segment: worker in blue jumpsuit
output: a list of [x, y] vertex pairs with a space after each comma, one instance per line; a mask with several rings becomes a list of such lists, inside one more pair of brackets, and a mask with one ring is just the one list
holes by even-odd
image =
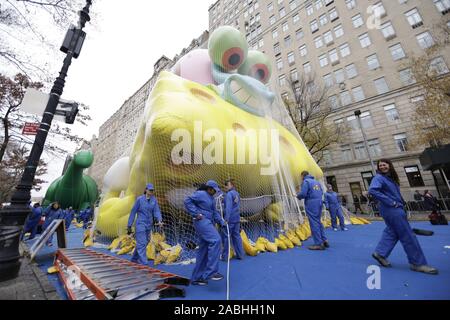
[[214, 224], [218, 223], [221, 227], [225, 227], [226, 223], [222, 218], [216, 208], [214, 196], [217, 192], [218, 184], [214, 181], [208, 181], [205, 185], [191, 195], [186, 197], [184, 203], [186, 211], [192, 216], [195, 230], [199, 239], [199, 247], [196, 258], [196, 264], [192, 276], [192, 285], [207, 285], [209, 280], [218, 281], [224, 278], [218, 271], [219, 267], [219, 262], [221, 247], [221, 238]]
[[[227, 191], [225, 198], [225, 212], [224, 219], [228, 225], [228, 230], [225, 228], [222, 229], [223, 239], [223, 247], [222, 260], [228, 261], [229, 245], [230, 240], [234, 249], [237, 259], [242, 260], [244, 256], [244, 252], [241, 235], [240, 234], [240, 196], [235, 187], [234, 180], [229, 180], [225, 182], [225, 187]], [[230, 237], [229, 241], [228, 237]]]
[[327, 187], [327, 192], [325, 193], [324, 202], [327, 210], [330, 212], [332, 227], [334, 231], [338, 231], [337, 222], [337, 217], [339, 220], [339, 224], [342, 231], [346, 231], [348, 230], [345, 225], [345, 222], [339, 197], [337, 193], [333, 191], [332, 185], [328, 184]]
[[70, 207], [66, 209], [64, 214], [65, 224], [66, 231], [69, 230], [71, 224], [75, 214], [75, 212], [72, 207]]
[[29, 236], [28, 240], [33, 240], [37, 232], [38, 226], [42, 216], [43, 212], [43, 210], [39, 203], [35, 203], [31, 208], [30, 206], [31, 212], [24, 227], [23, 231], [21, 235], [21, 240], [23, 240], [24, 235], [29, 232], [30, 232], [30, 236]]
[[325, 231], [321, 219], [323, 204], [323, 190], [320, 182], [316, 180], [306, 171], [304, 171], [301, 176], [303, 181], [300, 192], [296, 195], [299, 200], [304, 199], [305, 210], [308, 217], [311, 230], [314, 241], [314, 245], [307, 247], [311, 250], [323, 250], [329, 247], [329, 244], [325, 235]]
[[[45, 231], [54, 220], [60, 219], [64, 219], [64, 213], [60, 206], [58, 202], [55, 202], [46, 208], [43, 215], [45, 216], [45, 221], [43, 227], [43, 231]], [[52, 246], [53, 234], [52, 234], [45, 244], [48, 246]]]
[[404, 208], [405, 203], [401, 195], [399, 185], [399, 178], [391, 161], [387, 159], [378, 160], [377, 166], [378, 170], [376, 175], [372, 180], [369, 189], [369, 194], [379, 201], [379, 211], [385, 222], [386, 226], [381, 239], [372, 256], [384, 267], [392, 267], [387, 259], [394, 248], [398, 241], [400, 241], [407, 255], [410, 265], [411, 270], [431, 274], [438, 274], [438, 270], [427, 265], [427, 261], [420, 245], [407, 220], [407, 214]]
[[144, 194], [137, 198], [130, 214], [127, 227], [128, 235], [132, 234], [132, 227], [135, 222], [135, 230], [136, 248], [132, 257], [131, 261], [143, 265], [147, 265], [148, 261], [146, 249], [150, 240], [150, 236], [153, 225], [153, 220], [155, 219], [158, 225], [162, 227], [162, 218], [157, 199], [154, 194], [154, 186], [150, 182], [146, 187]]
[[93, 211], [91, 207], [89, 205], [89, 207], [85, 209], [82, 213], [83, 229], [87, 229], [91, 220], [93, 215]]

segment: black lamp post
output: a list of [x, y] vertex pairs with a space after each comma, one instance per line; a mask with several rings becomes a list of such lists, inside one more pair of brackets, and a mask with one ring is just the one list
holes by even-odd
[[361, 130], [361, 132], [363, 136], [366, 152], [367, 152], [371, 166], [373, 176], [374, 175], [376, 174], [376, 171], [374, 163], [372, 157], [370, 153], [370, 149], [369, 148], [366, 134], [362, 125], [361, 116], [362, 112], [360, 110], [356, 110], [354, 113], [358, 121], [359, 126]]
[[11, 205], [0, 211], [0, 281], [10, 280], [17, 277], [20, 267], [19, 238], [22, 231], [23, 225], [30, 211], [29, 206], [29, 202], [31, 198], [31, 190], [37, 168], [53, 118], [56, 112], [65, 84], [65, 79], [73, 58], [77, 58], [80, 53], [86, 34], [83, 29], [89, 20], [90, 22], [89, 9], [92, 4], [92, 0], [86, 0], [86, 5], [79, 13], [79, 20], [77, 28], [73, 26], [68, 30], [61, 49], [66, 55], [60, 72], [54, 83], [50, 93], [50, 97], [45, 109], [40, 126], [27, 162], [25, 170], [13, 196], [11, 201]]

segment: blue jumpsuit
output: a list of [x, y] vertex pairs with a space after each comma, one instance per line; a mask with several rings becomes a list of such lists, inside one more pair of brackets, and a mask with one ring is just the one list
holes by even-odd
[[[194, 192], [191, 196], [186, 197], [184, 203], [186, 211], [194, 218], [194, 227], [199, 238], [199, 247], [196, 258], [196, 264], [192, 276], [192, 281], [207, 280], [212, 276], [218, 272], [221, 247], [221, 238], [214, 224], [217, 223], [224, 227], [224, 222], [219, 213], [217, 212], [214, 197], [210, 195], [205, 191], [199, 191]], [[200, 220], [195, 218], [199, 213], [204, 217]]]
[[150, 239], [149, 239], [153, 224], [153, 219], [156, 219], [160, 223], [162, 222], [162, 218], [159, 206], [156, 197], [152, 196], [148, 199], [146, 195], [138, 197], [131, 211], [128, 222], [128, 228], [131, 228], [136, 219], [135, 235], [136, 241], [136, 248], [132, 257], [131, 261], [144, 265], [148, 264], [146, 249]]
[[325, 231], [323, 225], [321, 221], [321, 217], [323, 204], [323, 193], [322, 188], [319, 182], [312, 177], [314, 176], [308, 175], [304, 179], [300, 192], [297, 196], [298, 199], [304, 199], [305, 205], [305, 210], [307, 215], [309, 219], [310, 226], [314, 241], [314, 245], [321, 245], [328, 240], [325, 235]]
[[[56, 210], [53, 209], [51, 204], [44, 212], [45, 220], [43, 227], [43, 231], [45, 231], [51, 223], [53, 221], [57, 219], [64, 219], [64, 213], [62, 209], [60, 208]], [[48, 244], [52, 243], [53, 237], [53, 233], [48, 240], [46, 244], [48, 245]]]
[[74, 217], [75, 213], [75, 211], [73, 210], [66, 210], [65, 213], [65, 226], [66, 230], [68, 230]]
[[339, 218], [339, 223], [342, 230], [346, 228], [341, 206], [341, 204], [337, 193], [335, 192], [331, 192], [327, 191], [325, 194], [325, 205], [331, 216], [332, 227], [333, 229], [337, 229], [337, 223], [336, 218]]
[[[225, 212], [224, 219], [228, 224], [229, 231], [232, 245], [235, 251], [236, 255], [238, 259], [242, 259], [244, 256], [244, 252], [241, 235], [240, 234], [240, 196], [238, 192], [233, 188], [229, 191], [228, 191], [225, 197]], [[228, 250], [229, 252], [228, 243], [229, 243], [227, 230], [224, 227], [223, 232], [223, 257], [226, 261], [228, 258]]]
[[31, 207], [31, 212], [25, 225], [24, 228], [22, 235], [22, 240], [25, 233], [31, 232], [29, 239], [29, 240], [34, 239], [35, 236], [37, 232], [37, 229], [43, 213], [43, 211], [42, 207], [36, 207], [38, 208]]
[[407, 255], [410, 264], [419, 266], [428, 264], [416, 236], [412, 230], [407, 219], [407, 215], [404, 209], [404, 202], [400, 192], [399, 186], [388, 176], [378, 173], [372, 180], [369, 190], [369, 194], [379, 201], [379, 207], [380, 213], [386, 223], [386, 227], [382, 235], [382, 237], [375, 251], [377, 253], [384, 258], [388, 258], [398, 241], [400, 241]]
[[92, 217], [92, 210], [91, 208], [87, 208], [82, 212], [83, 228], [86, 229], [87, 229], [88, 224], [90, 220]]

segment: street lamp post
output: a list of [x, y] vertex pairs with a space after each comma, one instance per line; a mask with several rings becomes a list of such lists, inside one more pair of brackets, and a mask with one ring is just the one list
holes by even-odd
[[93, 0], [86, 0], [86, 5], [79, 13], [78, 27], [72, 26], [67, 33], [61, 49], [66, 55], [61, 69], [59, 75], [56, 79], [51, 90], [49, 100], [46, 106], [32, 149], [28, 158], [24, 172], [13, 196], [11, 200], [11, 205], [0, 211], [0, 281], [10, 280], [17, 277], [20, 267], [19, 238], [25, 221], [30, 211], [29, 206], [29, 202], [31, 198], [31, 191], [37, 168], [46, 140], [49, 131], [65, 85], [65, 79], [73, 58], [78, 58], [86, 35], [83, 29], [88, 21], [90, 21], [89, 10]]
[[372, 174], [375, 175], [376, 173], [375, 165], [374, 164], [369, 148], [366, 134], [362, 125], [361, 117], [360, 117], [362, 113], [360, 110], [356, 110], [354, 113], [358, 121], [358, 123], [362, 133], [366, 151], [368, 155], [372, 170]]

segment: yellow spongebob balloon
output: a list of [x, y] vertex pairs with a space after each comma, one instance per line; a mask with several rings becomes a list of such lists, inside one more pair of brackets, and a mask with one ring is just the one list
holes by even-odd
[[[235, 180], [242, 199], [248, 199], [241, 207], [241, 216], [251, 217], [267, 210], [280, 214], [281, 209], [270, 196], [285, 190], [292, 190], [299, 182], [301, 172], [306, 170], [319, 179], [324, 175], [299, 137], [295, 135], [270, 116], [274, 96], [263, 83], [270, 77], [270, 65], [267, 58], [256, 52], [236, 49], [241, 41], [237, 32], [227, 27], [216, 30], [211, 37], [209, 54], [211, 60], [197, 62], [182, 60], [175, 68], [177, 74], [162, 71], [149, 97], [144, 114], [130, 157], [122, 159], [112, 166], [105, 177], [103, 198], [99, 211], [96, 228], [105, 236], [115, 237], [125, 232], [129, 215], [135, 200], [144, 191], [146, 183], [153, 182], [165, 223], [173, 226], [173, 230], [179, 230], [190, 224], [189, 216], [184, 212], [184, 197], [196, 190], [195, 185], [212, 179], [221, 182], [231, 178]], [[215, 42], [229, 36], [230, 50], [224, 50], [223, 45], [216, 47]], [[209, 55], [199, 49], [185, 59], [193, 59], [197, 55], [203, 59]], [[190, 76], [193, 71], [197, 77]], [[207, 80], [210, 73], [212, 80]], [[200, 72], [206, 76], [199, 77]]]

